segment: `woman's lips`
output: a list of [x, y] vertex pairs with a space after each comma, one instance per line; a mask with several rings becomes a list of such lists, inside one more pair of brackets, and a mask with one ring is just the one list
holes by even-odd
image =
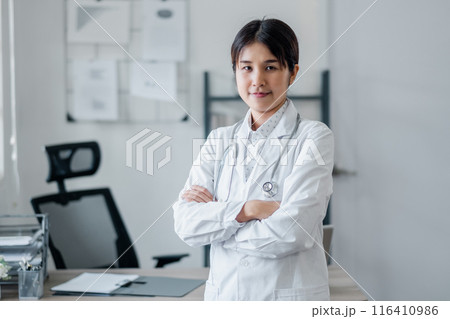
[[253, 96], [257, 98], [262, 98], [268, 95], [270, 93], [259, 92], [255, 92], [257, 93], [252, 93]]

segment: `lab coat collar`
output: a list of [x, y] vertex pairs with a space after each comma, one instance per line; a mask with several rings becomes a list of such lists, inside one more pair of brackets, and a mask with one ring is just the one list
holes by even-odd
[[[298, 113], [292, 101], [288, 98], [288, 104], [286, 109], [284, 113], [279, 122], [270, 134], [268, 138], [274, 138], [272, 137], [280, 138], [291, 134], [296, 124], [297, 115]], [[237, 133], [237, 137], [243, 139], [249, 138], [248, 137], [250, 130], [249, 126], [247, 124], [248, 120], [251, 115], [251, 110], [249, 109], [246, 115], [242, 124]]]
[[288, 100], [288, 104], [287, 108], [279, 122], [272, 132], [269, 137], [275, 137], [280, 138], [286, 136], [290, 136], [292, 133], [296, 125], [297, 121], [297, 117], [298, 113], [293, 103], [289, 98]]
[[250, 130], [249, 125], [247, 124], [251, 115], [251, 110], [250, 108], [247, 112], [245, 117], [242, 123], [241, 124], [239, 129], [236, 134], [237, 134], [237, 138], [243, 139], [241, 138], [247, 138], [249, 134]]
[[[267, 139], [275, 138], [279, 139], [291, 135], [295, 127], [298, 113], [296, 109], [291, 100], [288, 100], [288, 105], [282, 117], [277, 125], [273, 130]], [[266, 153], [263, 154], [266, 156], [266, 166], [262, 169], [254, 168], [255, 171], [251, 173], [249, 179], [245, 179], [244, 165], [240, 164], [236, 165], [236, 170], [240, 178], [243, 183], [253, 183], [254, 181], [258, 181], [265, 171], [272, 168], [278, 159], [278, 156], [267, 157]], [[249, 126], [244, 122], [238, 130], [236, 134], [237, 138], [243, 143], [245, 144], [245, 141], [242, 139], [248, 139], [249, 130]], [[238, 163], [243, 163], [244, 152], [240, 151], [238, 153]], [[250, 115], [248, 111], [246, 118], [243, 120], [247, 120]]]

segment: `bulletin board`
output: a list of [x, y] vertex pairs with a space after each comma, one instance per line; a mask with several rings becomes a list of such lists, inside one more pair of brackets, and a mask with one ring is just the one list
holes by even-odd
[[172, 0], [168, 1], [154, 0], [66, 0], [66, 102], [67, 120], [71, 122], [91, 121], [108, 122], [160, 122], [174, 123], [188, 120], [189, 83], [188, 64], [188, 0]]

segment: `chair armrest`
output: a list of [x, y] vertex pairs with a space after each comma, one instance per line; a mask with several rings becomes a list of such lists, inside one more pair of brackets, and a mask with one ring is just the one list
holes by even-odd
[[189, 256], [189, 254], [173, 254], [171, 255], [166, 255], [154, 256], [153, 259], [158, 261], [155, 267], [156, 268], [161, 268], [168, 264], [175, 262], [177, 262], [183, 258]]

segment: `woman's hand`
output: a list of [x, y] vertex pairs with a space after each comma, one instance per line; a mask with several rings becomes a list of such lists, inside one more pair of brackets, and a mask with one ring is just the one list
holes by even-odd
[[245, 203], [240, 212], [235, 219], [239, 222], [246, 222], [255, 219], [261, 220], [270, 217], [280, 206], [281, 202], [273, 201], [254, 200], [250, 200]]
[[183, 193], [182, 197], [185, 201], [189, 202], [193, 202], [202, 203], [200, 202], [206, 203], [212, 201], [213, 201], [213, 197], [211, 193], [205, 188], [197, 185], [192, 185], [191, 189], [188, 190]]
[[[280, 206], [280, 202], [275, 201], [251, 200], [245, 203], [240, 212], [235, 219], [239, 222], [246, 222], [255, 219], [261, 220], [270, 217]], [[192, 185], [191, 189], [185, 191], [182, 196], [183, 199], [188, 202], [207, 203], [213, 201], [213, 197], [211, 193], [205, 188], [197, 185]]]

